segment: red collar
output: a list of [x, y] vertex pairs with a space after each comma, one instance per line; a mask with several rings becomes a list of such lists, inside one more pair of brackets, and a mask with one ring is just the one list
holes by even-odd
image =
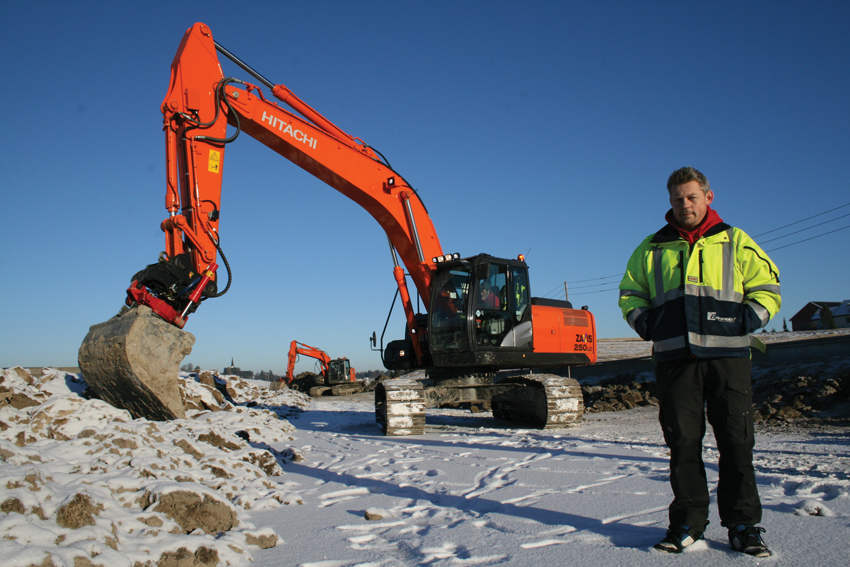
[[707, 233], [709, 229], [722, 222], [722, 220], [716, 212], [709, 205], [706, 210], [706, 215], [698, 226], [690, 230], [682, 227], [675, 218], [671, 209], [666, 213], [665, 220], [690, 244], [694, 244], [696, 241]]

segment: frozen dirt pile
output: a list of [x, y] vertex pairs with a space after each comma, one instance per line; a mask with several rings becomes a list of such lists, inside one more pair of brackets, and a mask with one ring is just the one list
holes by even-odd
[[[850, 417], [850, 362], [832, 358], [813, 363], [770, 365], [755, 367], [753, 371], [754, 415], [756, 423], [821, 422], [832, 422], [846, 420]], [[651, 372], [617, 374], [607, 377], [592, 384], [582, 384], [586, 413], [629, 410], [638, 407], [658, 405], [656, 385]]]
[[204, 385], [192, 375], [181, 375], [179, 381], [187, 409], [185, 419], [157, 422], [139, 419], [100, 400], [84, 398], [86, 384], [77, 375], [46, 368], [39, 377], [20, 367], [6, 369], [0, 378], [0, 511], [0, 556], [5, 565], [71, 566], [104, 565], [115, 567], [198, 565], [242, 565], [250, 562], [252, 549], [275, 546], [279, 536], [270, 528], [257, 529], [250, 519], [253, 511], [302, 502], [299, 496], [288, 491], [280, 466], [297, 453], [272, 449], [291, 440], [292, 425], [284, 418], [307, 407], [308, 397], [296, 392], [262, 390], [236, 378], [206, 375]]

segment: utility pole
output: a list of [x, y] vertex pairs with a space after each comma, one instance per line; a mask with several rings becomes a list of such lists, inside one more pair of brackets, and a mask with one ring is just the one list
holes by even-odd
[[569, 301], [568, 290], [568, 285], [566, 281], [564, 282], [565, 296], [565, 300], [568, 301]]

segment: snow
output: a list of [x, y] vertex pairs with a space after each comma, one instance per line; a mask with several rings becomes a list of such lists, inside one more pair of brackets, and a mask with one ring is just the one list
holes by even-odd
[[[220, 565], [334, 567], [512, 565], [652, 566], [659, 565], [846, 565], [844, 546], [850, 531], [850, 440], [845, 426], [774, 426], [757, 430], [755, 463], [764, 512], [765, 539], [775, 555], [759, 560], [730, 550], [713, 501], [706, 540], [689, 547], [681, 558], [650, 549], [665, 533], [670, 498], [667, 456], [654, 407], [586, 415], [578, 427], [540, 432], [495, 421], [490, 413], [456, 409], [428, 409], [425, 435], [406, 437], [384, 437], [375, 422], [372, 395], [311, 399], [290, 391], [271, 392], [238, 380], [236, 405], [223, 403], [221, 411], [190, 411], [187, 419], [164, 422], [131, 419], [125, 411], [80, 396], [85, 385], [78, 376], [52, 369], [29, 385], [16, 369], [6, 369], [4, 382], [39, 402], [19, 410], [7, 405], [0, 410], [0, 469], [4, 480], [0, 490], [0, 566], [41, 565], [48, 553], [57, 567], [86, 558], [93, 564], [114, 567], [155, 562], [166, 553], [216, 551]], [[237, 521], [230, 529], [209, 534], [199, 528], [187, 533], [156, 505], [165, 494], [183, 491], [206, 497], [234, 513]], [[57, 521], [58, 511], [82, 493], [95, 505], [90, 524], [64, 528]], [[717, 452], [710, 430], [704, 444], [708, 478], [714, 495], [717, 479]], [[184, 388], [196, 391], [200, 385], [183, 374]], [[274, 547], [261, 548], [256, 542], [276, 538]]]

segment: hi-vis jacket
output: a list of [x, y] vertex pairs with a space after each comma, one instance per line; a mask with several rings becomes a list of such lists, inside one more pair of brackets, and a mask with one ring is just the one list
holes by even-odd
[[751, 238], [741, 230], [721, 222], [713, 227], [691, 246], [669, 225], [644, 240], [632, 255], [621, 283], [619, 304], [628, 323], [644, 339], [653, 341], [653, 353], [657, 361], [670, 361], [690, 355], [705, 358], [732, 357], [750, 357], [750, 333], [765, 325], [780, 309], [781, 303], [778, 268]]

